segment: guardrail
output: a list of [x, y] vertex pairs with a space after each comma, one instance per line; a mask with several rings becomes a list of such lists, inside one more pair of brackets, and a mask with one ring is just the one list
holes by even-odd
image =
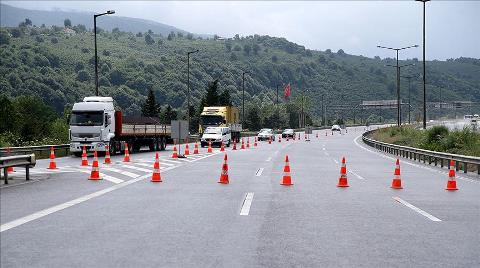
[[8, 185], [8, 168], [13, 167], [25, 166], [26, 170], [26, 180], [30, 180], [30, 176], [29, 169], [35, 166], [36, 162], [35, 156], [34, 154], [30, 154], [28, 155], [17, 155], [4, 157], [0, 157], [0, 170], [3, 169], [4, 171], [4, 183]]
[[433, 162], [436, 167], [439, 163], [442, 168], [449, 165], [450, 160], [455, 160], [456, 170], [460, 171], [460, 164], [462, 164], [464, 173], [468, 172], [469, 166], [476, 170], [478, 175], [480, 175], [480, 157], [469, 156], [461, 155], [439, 152], [416, 148], [391, 144], [382, 142], [367, 137], [376, 130], [372, 130], [364, 133], [363, 132], [362, 139], [364, 143], [378, 150], [386, 152], [395, 155], [411, 159], [421, 162], [431, 165]]

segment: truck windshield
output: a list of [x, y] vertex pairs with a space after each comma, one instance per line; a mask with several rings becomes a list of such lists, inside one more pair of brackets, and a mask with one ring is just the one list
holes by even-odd
[[201, 115], [201, 124], [204, 125], [220, 125], [223, 123], [223, 119], [222, 116], [203, 115], [202, 117]]
[[74, 111], [71, 116], [70, 123], [70, 125], [77, 126], [102, 126], [103, 124], [103, 112], [101, 111], [80, 111], [76, 112]]
[[221, 128], [208, 128], [205, 130], [205, 134], [220, 134], [222, 133]]

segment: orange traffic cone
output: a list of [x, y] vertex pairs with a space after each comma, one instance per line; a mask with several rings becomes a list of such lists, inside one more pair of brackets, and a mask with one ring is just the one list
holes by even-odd
[[225, 154], [224, 157], [224, 162], [222, 166], [222, 169], [220, 178], [218, 182], [218, 183], [225, 184], [229, 184], [228, 168], [227, 159], [227, 154]]
[[212, 150], [211, 141], [209, 141], [208, 146], [207, 154], [208, 153], [212, 153], [213, 151]]
[[124, 151], [125, 153], [123, 162], [130, 162], [129, 151], [128, 147], [128, 143], [125, 142], [125, 151]]
[[222, 140], [221, 142], [221, 146], [220, 151], [223, 152], [225, 151], [224, 144]]
[[55, 159], [54, 149], [52, 146], [50, 149], [50, 161], [48, 169], [57, 169]]
[[233, 142], [233, 146], [232, 150], [237, 150], [236, 145], [236, 139], [234, 139]]
[[83, 146], [82, 153], [82, 159], [81, 166], [89, 166], [88, 160], [87, 157], [86, 148], [87, 147]]
[[451, 191], [458, 190], [457, 185], [456, 187], [456, 183], [455, 176], [456, 176], [455, 169], [455, 161], [453, 160], [451, 160], [450, 163], [449, 178], [447, 182], [447, 186], [446, 186], [445, 190]]
[[89, 180], [100, 180], [99, 167], [98, 159], [97, 155], [97, 151], [95, 149], [94, 153], [94, 157], [92, 165], [92, 169], [91, 174]]
[[[8, 167], [7, 169], [7, 173], [13, 173], [14, 171], [14, 167]], [[9, 146], [7, 149], [7, 155], [11, 155], [11, 150]]]
[[247, 137], [247, 143], [246, 147], [247, 149], [250, 148], [249, 137]]
[[285, 160], [285, 164], [283, 172], [283, 177], [281, 185], [288, 186], [294, 185], [293, 184], [291, 181], [290, 168], [288, 155], [286, 155]]
[[104, 164], [111, 164], [111, 159], [109, 150], [109, 146], [107, 144], [105, 148], [106, 149], [105, 154]]
[[196, 142], [195, 144], [194, 150], [193, 154], [199, 154], [198, 144]]
[[340, 173], [340, 177], [338, 182], [337, 187], [349, 187], [348, 183], [347, 174], [346, 176], [347, 172], [345, 160], [345, 157], [342, 158], [342, 163]]
[[174, 144], [173, 153], [171, 157], [172, 158], [178, 158], [177, 148], [175, 142]]
[[190, 155], [189, 151], [189, 147], [188, 142], [185, 147], [184, 155], [187, 156], [185, 155]]
[[254, 147], [257, 147], [257, 137], [254, 137]]
[[241, 145], [241, 149], [245, 149], [244, 138], [242, 138]]
[[158, 152], [156, 152], [154, 165], [153, 168], [153, 172], [151, 180], [151, 182], [162, 182], [160, 172], [160, 168], [159, 157]]
[[399, 159], [397, 158], [395, 166], [394, 177], [392, 181], [392, 183], [391, 188], [396, 189], [403, 189], [403, 188], [401, 184], [400, 169]]

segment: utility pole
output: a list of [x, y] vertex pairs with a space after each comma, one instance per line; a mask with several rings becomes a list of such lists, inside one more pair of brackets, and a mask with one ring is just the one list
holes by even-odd
[[425, 24], [426, 6], [426, 2], [431, 1], [429, 0], [415, 0], [423, 3], [423, 129], [426, 129], [426, 70], [425, 51]]
[[190, 134], [190, 84], [189, 77], [190, 71], [189, 73], [190, 65], [190, 61], [189, 59], [191, 54], [199, 52], [199, 50], [198, 49], [193, 51], [187, 52], [187, 119], [189, 131]]
[[98, 85], [98, 66], [97, 47], [97, 42], [96, 33], [97, 35], [96, 26], [96, 18], [104, 15], [115, 14], [115, 11], [113, 10], [108, 10], [107, 12], [99, 14], [94, 14], [94, 54], [95, 70], [95, 92], [96, 96], [99, 96]]
[[418, 45], [412, 45], [414, 46], [410, 46], [401, 48], [395, 48], [380, 46], [376, 46], [379, 48], [380, 48], [397, 51], [396, 52], [396, 59], [397, 77], [397, 126], [401, 126], [401, 112], [400, 93], [400, 75], [399, 56], [399, 51], [402, 50], [411, 48], [418, 47]]
[[249, 74], [251, 72], [245, 71], [242, 74], [242, 127], [245, 127], [245, 95], [244, 96], [245, 89], [244, 84], [245, 86], [245, 74]]

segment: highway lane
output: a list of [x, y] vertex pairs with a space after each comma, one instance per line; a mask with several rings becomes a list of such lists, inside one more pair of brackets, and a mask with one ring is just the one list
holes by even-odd
[[[457, 182], [460, 190], [456, 192], [445, 192], [446, 175], [441, 170], [401, 159], [403, 190], [394, 190], [389, 188], [393, 176], [394, 160], [363, 145], [357, 138], [362, 132], [352, 129], [345, 135], [324, 136], [325, 131], [320, 131], [320, 137], [309, 142], [302, 141], [276, 142], [272, 146], [262, 141], [258, 148], [237, 152], [228, 151], [230, 185], [218, 184], [223, 154], [217, 154], [189, 163], [184, 163], [162, 173], [163, 183], [153, 184], [147, 179], [132, 178], [113, 172], [108, 173], [126, 181], [139, 180], [126, 186], [0, 233], [2, 267], [38, 266], [167, 267], [291, 267], [410, 267], [414, 266], [473, 267], [479, 263], [480, 205], [478, 200], [480, 185], [475, 177]], [[73, 172], [31, 184], [2, 189], [2, 224], [45, 208], [83, 196], [88, 193], [118, 185], [109, 181], [92, 182], [85, 179], [89, 174]], [[294, 185], [288, 188], [280, 185], [285, 154], [289, 154]], [[350, 188], [336, 188], [342, 156], [346, 156]], [[436, 222], [393, 199], [398, 197], [442, 221]], [[248, 215], [239, 215], [247, 193], [254, 193]], [[140, 163], [153, 158], [153, 153], [132, 154]], [[36, 206], [24, 204], [26, 200], [35, 201]], [[160, 153], [165, 161], [171, 152]], [[114, 168], [133, 171], [116, 164]], [[141, 176], [149, 173], [134, 171]]]

